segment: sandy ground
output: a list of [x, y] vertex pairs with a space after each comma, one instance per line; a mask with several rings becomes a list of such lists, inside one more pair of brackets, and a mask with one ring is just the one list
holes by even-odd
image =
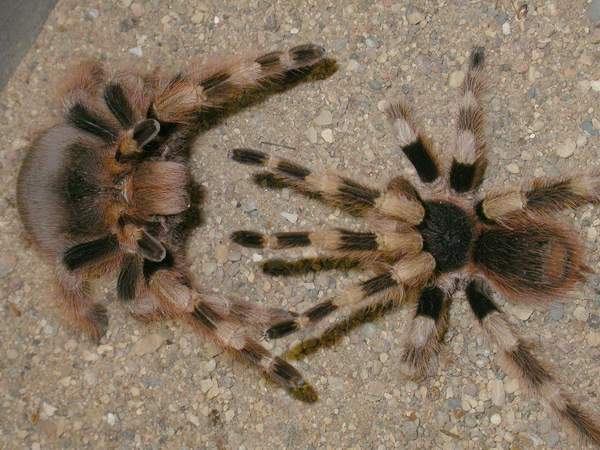
[[[270, 192], [251, 184], [249, 170], [226, 159], [228, 149], [246, 145], [295, 159], [311, 167], [331, 166], [376, 185], [410, 168], [397, 149], [381, 110], [384, 100], [406, 96], [442, 155], [451, 140], [458, 93], [453, 85], [460, 80], [470, 48], [475, 44], [487, 47], [490, 90], [487, 102], [490, 166], [484, 188], [514, 186], [533, 177], [598, 167], [600, 120], [600, 35], [591, 27], [597, 2], [529, 1], [529, 15], [519, 22], [508, 2], [480, 1], [307, 1], [241, 2], [121, 1], [112, 2], [60, 0], [36, 42], [0, 96], [0, 207], [1, 213], [0, 303], [0, 446], [7, 449], [94, 448], [245, 448], [455, 448], [581, 448], [577, 440], [563, 431], [539, 403], [531, 399], [498, 370], [460, 295], [454, 300], [450, 326], [438, 373], [419, 385], [405, 380], [399, 374], [399, 358], [406, 311], [398, 311], [349, 331], [334, 346], [324, 346], [295, 362], [319, 392], [319, 402], [305, 405], [176, 323], [143, 325], [124, 314], [109, 283], [99, 284], [97, 295], [108, 303], [111, 326], [99, 347], [66, 328], [53, 301], [51, 270], [25, 241], [15, 206], [15, 177], [29, 137], [55, 114], [54, 86], [72, 61], [86, 56], [116, 63], [184, 67], [193, 57], [216, 53], [238, 53], [250, 48], [281, 49], [303, 42], [319, 42], [338, 61], [339, 70], [327, 79], [305, 83], [227, 118], [197, 140], [193, 157], [193, 176], [206, 187], [205, 224], [195, 232], [189, 251], [190, 270], [199, 284], [268, 304], [300, 309], [341, 289], [358, 275], [326, 273], [282, 280], [270, 278], [260, 272], [260, 253], [230, 245], [227, 235], [240, 228], [293, 230], [356, 223], [342, 214], [287, 192]], [[553, 364], [571, 392], [590, 409], [600, 412], [600, 280], [593, 274], [569, 301], [540, 311], [506, 306], [519, 330], [544, 346], [540, 353]], [[582, 236], [590, 266], [598, 270], [600, 209], [587, 206], [563, 216]], [[291, 148], [269, 146], [260, 142], [279, 143]], [[285, 341], [273, 349], [285, 351]]]

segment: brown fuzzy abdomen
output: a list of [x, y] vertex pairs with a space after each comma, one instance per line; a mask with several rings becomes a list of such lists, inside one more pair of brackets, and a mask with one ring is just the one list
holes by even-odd
[[586, 271], [582, 259], [581, 245], [571, 231], [555, 223], [547, 221], [530, 221], [526, 223], [513, 222], [504, 226], [497, 225], [484, 229], [475, 243], [473, 254], [473, 261], [503, 293], [516, 301], [531, 300], [551, 300], [555, 297], [567, 294], [572, 286], [583, 279], [582, 272]]

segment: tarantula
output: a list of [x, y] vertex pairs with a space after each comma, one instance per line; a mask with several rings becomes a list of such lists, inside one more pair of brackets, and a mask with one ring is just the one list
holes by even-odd
[[60, 122], [42, 132], [28, 150], [19, 173], [17, 190], [18, 208], [26, 230], [34, 242], [56, 267], [56, 277], [65, 313], [75, 326], [97, 340], [104, 336], [108, 323], [106, 308], [90, 297], [89, 280], [118, 271], [116, 286], [119, 298], [136, 318], [146, 321], [175, 318], [188, 323], [196, 330], [257, 367], [287, 388], [303, 387], [302, 377], [293, 367], [248, 336], [245, 327], [262, 329], [275, 321], [293, 317], [287, 311], [201, 292], [193, 286], [186, 271], [185, 244], [198, 211], [192, 208], [193, 192], [188, 163], [191, 142], [201, 122], [209, 113], [233, 101], [249, 89], [293, 80], [307, 73], [324, 58], [324, 50], [319, 46], [308, 44], [281, 51], [216, 62], [169, 77], [158, 72], [144, 73], [125, 71], [110, 73], [97, 63], [86, 63], [77, 68], [65, 85], [63, 117]]
[[286, 275], [306, 269], [335, 268], [336, 259], [374, 271], [375, 276], [351, 287], [339, 295], [310, 307], [295, 317], [281, 320], [266, 331], [267, 338], [280, 338], [302, 329], [310, 329], [334, 312], [352, 312], [379, 305], [399, 303], [415, 305], [402, 350], [402, 364], [409, 376], [420, 380], [431, 372], [444, 337], [451, 297], [458, 290], [464, 290], [471, 310], [488, 339], [496, 346], [501, 357], [501, 366], [544, 402], [559, 416], [595, 444], [600, 444], [600, 428], [598, 420], [575, 404], [546, 366], [534, 356], [531, 344], [518, 335], [493, 300], [492, 288], [506, 297], [510, 302], [543, 304], [572, 290], [590, 269], [584, 265], [582, 246], [574, 232], [550, 217], [551, 213], [600, 201], [600, 173], [556, 180], [535, 180], [531, 188], [480, 197], [476, 192], [483, 179], [486, 166], [483, 110], [480, 102], [484, 87], [484, 49], [476, 48], [471, 52], [458, 113], [457, 132], [452, 161], [447, 170], [443, 168], [430, 143], [417, 128], [407, 107], [402, 103], [393, 104], [386, 110], [401, 149], [417, 171], [420, 190], [403, 177], [393, 177], [384, 190], [372, 188], [330, 171], [316, 172], [292, 162], [249, 149], [234, 149], [231, 158], [245, 164], [263, 166], [269, 170], [255, 176], [255, 180], [272, 188], [287, 187], [367, 219], [373, 228], [369, 232], [343, 229], [276, 233], [268, 235], [252, 231], [235, 231], [231, 239], [245, 247], [279, 249], [310, 246], [323, 252], [324, 258], [290, 261], [275, 259], [264, 262], [263, 270], [273, 275]]

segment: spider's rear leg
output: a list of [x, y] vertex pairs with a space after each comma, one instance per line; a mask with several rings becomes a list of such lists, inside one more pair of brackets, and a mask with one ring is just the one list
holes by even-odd
[[267, 326], [278, 320], [287, 320], [293, 316], [285, 311], [275, 308], [268, 308], [242, 301], [223, 298], [201, 293], [193, 288], [181, 270], [180, 263], [183, 257], [177, 255], [162, 262], [155, 263], [149, 262], [145, 263], [144, 271], [145, 283], [140, 295], [157, 300], [159, 312], [165, 317], [179, 318], [192, 326], [194, 330], [215, 342], [216, 344], [261, 370], [266, 375], [288, 389], [296, 390], [305, 388], [307, 385], [300, 373], [288, 363], [272, 354], [247, 334], [247, 326]]
[[413, 286], [422, 284], [430, 277], [435, 267], [435, 261], [429, 253], [422, 252], [415, 256], [408, 257], [395, 264], [389, 271], [369, 279], [357, 285], [352, 286], [343, 293], [335, 297], [320, 303], [299, 314], [295, 319], [281, 322], [268, 329], [266, 335], [270, 338], [279, 338], [295, 332], [304, 328], [312, 326], [337, 310], [345, 310], [354, 311], [368, 306], [372, 300], [382, 303], [388, 300], [392, 296], [399, 301], [403, 301], [405, 297], [405, 290]]
[[182, 123], [193, 120], [195, 114], [208, 110], [221, 107], [226, 103], [233, 100], [246, 90], [259, 88], [269, 83], [283, 81], [287, 74], [314, 66], [323, 59], [325, 51], [322, 47], [312, 44], [306, 44], [292, 48], [287, 51], [276, 51], [247, 58], [242, 58], [216, 63], [208, 67], [203, 67], [188, 74], [178, 74], [165, 86], [155, 99], [152, 106], [153, 113], [160, 122]]
[[92, 299], [89, 284], [81, 273], [75, 273], [59, 267], [56, 273], [61, 305], [72, 325], [78, 329], [84, 332], [94, 340], [99, 341], [106, 332], [108, 325], [108, 316], [106, 308]]
[[356, 182], [343, 176], [328, 172], [314, 172], [309, 169], [290, 161], [273, 157], [257, 150], [245, 149], [234, 149], [230, 155], [233, 160], [248, 165], [257, 165], [266, 167], [284, 184], [301, 193], [318, 197], [330, 205], [338, 207], [356, 215], [366, 215], [373, 214], [395, 219], [411, 225], [418, 225], [423, 219], [425, 213], [422, 203], [412, 192], [387, 190], [383, 192]]
[[462, 86], [463, 96], [459, 105], [456, 140], [454, 154], [450, 170], [449, 179], [451, 188], [458, 193], [463, 193], [476, 189], [482, 182], [486, 166], [484, 126], [484, 119], [483, 110], [480, 104], [480, 99], [484, 89], [483, 67], [484, 63], [484, 48], [477, 47], [472, 50], [469, 61], [469, 67]]
[[565, 179], [545, 179], [539, 178], [534, 180], [531, 189], [519, 191], [511, 191], [487, 196], [478, 204], [477, 211], [481, 219], [488, 221], [500, 221], [511, 214], [521, 212], [532, 212], [538, 214], [551, 214], [565, 209], [574, 208], [590, 203], [600, 203], [600, 173], [596, 172]]
[[502, 369], [510, 375], [518, 379], [521, 385], [536, 396], [562, 420], [583, 437], [596, 445], [600, 445], [600, 422], [596, 416], [583, 410], [563, 389], [558, 381], [546, 366], [536, 358], [532, 351], [532, 346], [528, 343], [515, 332], [505, 316], [493, 302], [488, 286], [479, 280], [470, 282], [466, 290], [467, 296], [471, 309], [487, 338], [496, 347], [499, 354], [499, 363]]
[[439, 351], [441, 342], [447, 326], [448, 310], [445, 293], [437, 286], [424, 288], [419, 296], [415, 313], [410, 323], [405, 337], [404, 346], [401, 358], [403, 363], [403, 371], [405, 375], [415, 380], [419, 380], [424, 378], [433, 371]]

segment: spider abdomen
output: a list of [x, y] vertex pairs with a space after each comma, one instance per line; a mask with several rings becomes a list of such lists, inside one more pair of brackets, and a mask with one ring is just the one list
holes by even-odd
[[440, 272], [446, 272], [458, 269], [466, 264], [474, 234], [474, 224], [465, 211], [452, 203], [441, 201], [429, 201], [424, 203], [426, 214], [418, 228], [423, 238], [423, 249], [432, 254], [436, 261], [436, 270]]
[[512, 222], [502, 225], [492, 226], [483, 231], [474, 245], [473, 260], [507, 296], [526, 296], [537, 299], [550, 299], [564, 294], [577, 282], [582, 280], [585, 267], [581, 259], [581, 245], [573, 234], [566, 228], [552, 222], [531, 220], [526, 223]]

